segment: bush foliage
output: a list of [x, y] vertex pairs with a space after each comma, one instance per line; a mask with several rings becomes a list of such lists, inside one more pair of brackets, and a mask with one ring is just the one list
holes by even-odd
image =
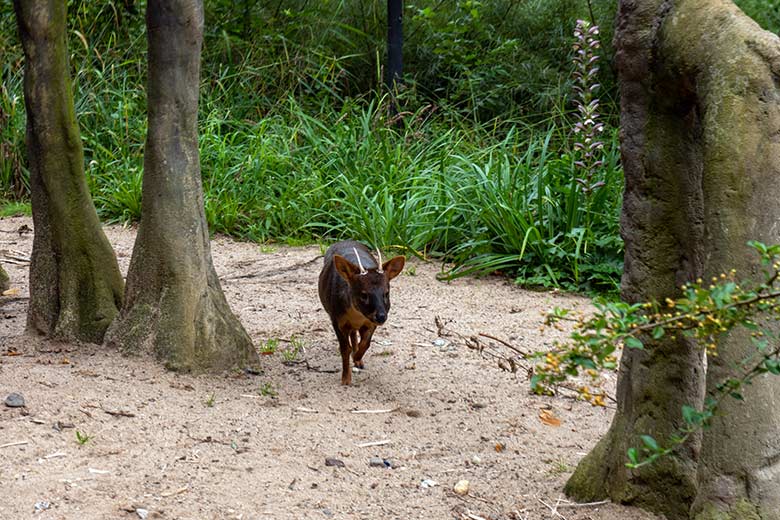
[[[385, 3], [361, 0], [213, 1], [207, 1], [200, 110], [202, 166], [207, 216], [212, 230], [254, 240], [308, 241], [352, 236], [377, 246], [405, 248], [410, 253], [457, 262], [445, 276], [503, 271], [526, 283], [589, 290], [614, 290], [621, 269], [622, 245], [617, 229], [623, 182], [616, 136], [615, 82], [611, 66], [612, 21], [617, 0], [421, 0], [405, 2], [405, 81], [400, 97], [401, 117], [390, 121], [381, 88], [386, 26]], [[145, 2], [132, 0], [95, 2], [69, 0], [69, 44], [77, 114], [84, 142], [87, 176], [101, 217], [110, 222], [136, 221], [140, 215], [142, 160], [146, 127]], [[601, 26], [600, 97], [602, 119], [605, 123], [603, 160], [590, 179], [604, 187], [586, 197], [577, 183], [577, 154], [571, 129], [576, 120], [573, 88], [572, 32], [578, 17]], [[24, 201], [28, 190], [24, 142], [25, 115], [22, 94], [22, 55], [9, 0], [0, 14], [0, 52], [4, 57], [0, 95], [0, 193], [5, 200]], [[776, 1], [740, 0], [740, 4], [762, 24], [780, 27]]]

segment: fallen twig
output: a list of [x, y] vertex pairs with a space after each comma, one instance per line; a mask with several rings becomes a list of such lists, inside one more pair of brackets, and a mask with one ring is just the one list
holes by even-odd
[[185, 492], [189, 490], [190, 487], [189, 484], [185, 486], [174, 491], [167, 492], [163, 493], [160, 494], [161, 497], [166, 498], [180, 494]]
[[0, 444], [0, 449], [8, 447], [23, 445], [29, 444], [29, 440], [25, 440], [23, 441], [19, 441], [8, 443], [1, 445]]
[[50, 454], [43, 457], [43, 458], [48, 460], [49, 459], [64, 457], [66, 456], [66, 453], [64, 452], [57, 452]]
[[609, 500], [603, 500], [601, 501], [592, 502], [586, 503], [578, 503], [574, 502], [564, 501], [556, 507], [570, 507], [574, 508], [583, 507], [594, 507], [611, 503]]
[[135, 417], [134, 413], [122, 410], [109, 410], [101, 407], [106, 414], [117, 417]]
[[297, 270], [308, 266], [320, 259], [324, 255], [318, 255], [312, 259], [304, 262], [294, 264], [286, 267], [269, 269], [268, 271], [262, 271], [239, 275], [224, 277], [223, 280], [234, 280], [261, 277], [265, 277], [274, 278], [279, 275], [291, 271]]
[[529, 355], [528, 353], [506, 341], [489, 334], [479, 332], [479, 336], [494, 340], [498, 342], [521, 355], [523, 358], [527, 358]]
[[390, 443], [392, 441], [388, 440], [382, 440], [380, 441], [374, 441], [363, 443], [357, 444], [356, 446], [360, 448], [379, 446], [386, 445]]
[[400, 408], [397, 407], [392, 409], [377, 409], [371, 410], [373, 409], [359, 410], [352, 410], [351, 413], [356, 414], [378, 414], [391, 413], [396, 411]]
[[552, 515], [553, 515], [564, 520], [568, 520], [564, 516], [557, 511], [558, 504], [554, 507], [547, 503], [543, 500], [541, 498], [537, 498], [537, 500], [549, 509]]

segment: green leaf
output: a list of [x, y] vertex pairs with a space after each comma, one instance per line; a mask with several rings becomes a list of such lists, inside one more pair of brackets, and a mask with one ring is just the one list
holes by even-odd
[[769, 372], [775, 375], [780, 375], [780, 361], [776, 359], [765, 359], [764, 365]]
[[654, 452], [659, 452], [659, 447], [655, 439], [648, 435], [641, 435], [640, 438], [645, 445], [648, 449]]
[[664, 336], [665, 332], [664, 328], [660, 326], [658, 326], [653, 329], [652, 333], [652, 337], [657, 340], [662, 338]]
[[638, 339], [632, 336], [628, 336], [624, 339], [624, 343], [626, 347], [637, 349], [643, 349], [644, 347], [643, 343]]
[[691, 425], [695, 425], [699, 423], [699, 415], [698, 411], [694, 408], [687, 405], [682, 405], [682, 414], [683, 418], [686, 423]]
[[630, 462], [635, 465], [638, 464], [638, 451], [637, 449], [632, 447], [627, 450], [627, 456]]

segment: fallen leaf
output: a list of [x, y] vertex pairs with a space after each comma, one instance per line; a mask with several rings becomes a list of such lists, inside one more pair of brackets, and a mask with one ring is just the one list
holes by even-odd
[[2, 295], [5, 296], [15, 296], [19, 294], [20, 294], [20, 290], [17, 286], [12, 288], [8, 288], [10, 289], [3, 291]]
[[549, 426], [558, 427], [561, 425], [561, 420], [555, 416], [552, 412], [548, 410], [542, 409], [539, 414], [539, 418], [541, 422]]
[[499, 453], [503, 451], [506, 447], [505, 443], [497, 442], [494, 447], [495, 451]]

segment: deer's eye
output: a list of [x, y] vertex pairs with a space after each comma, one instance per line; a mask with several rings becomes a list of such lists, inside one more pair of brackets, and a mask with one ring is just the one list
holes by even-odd
[[359, 298], [360, 302], [363, 304], [368, 304], [369, 302], [369, 295], [367, 294], [361, 294]]

